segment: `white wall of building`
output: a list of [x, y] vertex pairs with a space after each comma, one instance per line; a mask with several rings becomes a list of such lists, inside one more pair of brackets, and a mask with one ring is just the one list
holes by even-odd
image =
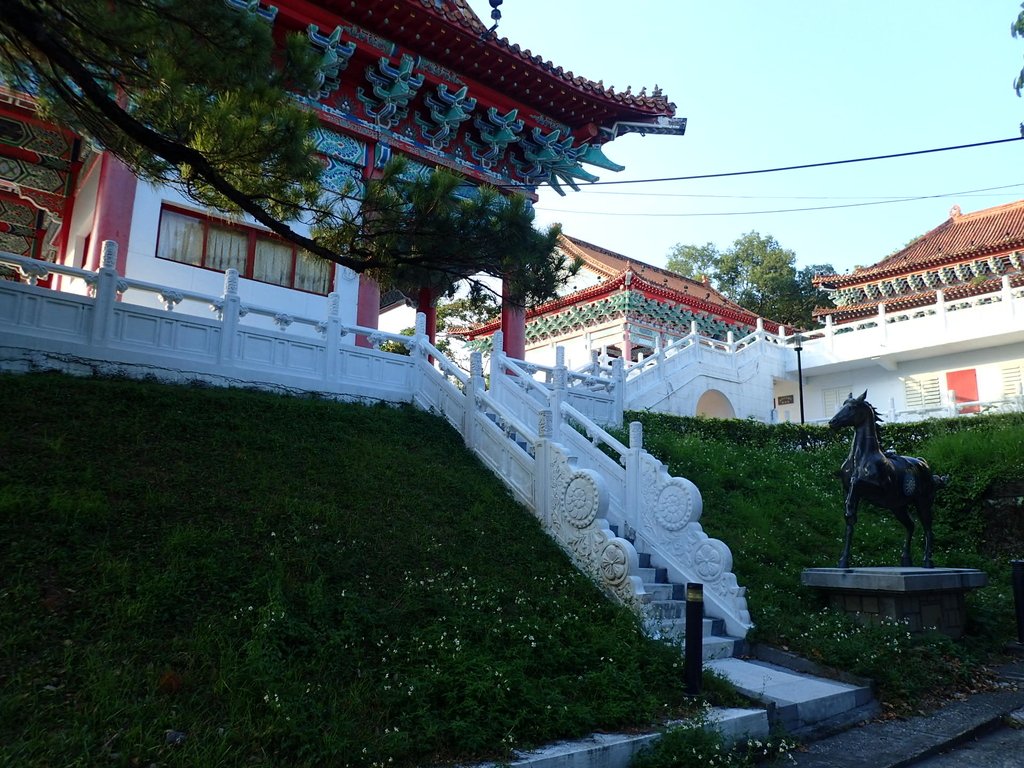
[[[214, 296], [222, 295], [224, 288], [224, 274], [215, 271], [157, 258], [156, 251], [161, 209], [164, 203], [169, 203], [204, 214], [210, 213], [168, 187], [160, 187], [139, 181], [137, 185], [126, 266], [126, 272], [131, 278]], [[327, 317], [327, 297], [247, 279], [241, 277], [239, 291], [243, 305], [247, 304], [270, 308], [288, 315], [317, 319]], [[350, 270], [335, 265], [333, 290], [340, 294], [341, 323], [348, 324], [355, 323], [359, 278]], [[174, 311], [209, 317], [210, 307], [197, 302], [183, 301]], [[131, 299], [135, 303], [159, 306], [159, 299], [151, 294], [141, 293]], [[313, 335], [317, 332], [311, 326], [295, 323], [291, 332]], [[275, 326], [270, 318], [253, 318], [252, 322], [270, 329]]]

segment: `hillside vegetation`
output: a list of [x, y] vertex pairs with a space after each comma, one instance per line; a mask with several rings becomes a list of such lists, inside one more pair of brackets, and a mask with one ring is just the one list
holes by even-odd
[[[679, 650], [644, 638], [633, 615], [605, 600], [441, 420], [411, 408], [371, 407], [242, 391], [168, 386], [150, 382], [28, 375], [0, 377], [4, 411], [0, 435], [0, 765], [125, 766], [427, 766], [509, 756], [511, 750], [598, 730], [646, 726], [697, 712], [701, 704], [684, 697]], [[729, 544], [757, 626], [752, 637], [876, 680], [884, 703], [896, 712], [985, 683], [985, 666], [1014, 633], [1008, 562], [1024, 555], [1024, 545], [986, 512], [983, 499], [993, 486], [1024, 479], [1024, 418], [1020, 415], [887, 427], [886, 446], [928, 458], [936, 472], [952, 476], [937, 512], [937, 564], [984, 568], [993, 583], [971, 596], [969, 637], [959, 644], [937, 636], [911, 636], [900, 625], [866, 629], [820, 609], [811, 593], [798, 586], [801, 568], [833, 564], [841, 547], [843, 503], [834, 473], [848, 450], [849, 437], [814, 428], [630, 414], [644, 422], [646, 447], [701, 488], [707, 532]], [[865, 508], [853, 550], [857, 565], [892, 564], [897, 559], [903, 531], [888, 513]], [[706, 680], [715, 702], [729, 695]]]
[[[814, 591], [800, 587], [800, 570], [809, 567], [834, 567], [841, 552], [844, 527], [842, 487], [835, 474], [849, 452], [853, 430], [834, 432], [823, 426], [766, 425], [751, 421], [680, 418], [633, 411], [626, 418], [643, 422], [645, 447], [667, 463], [672, 474], [687, 477], [699, 487], [704, 501], [703, 527], [730, 546], [739, 583], [746, 586], [755, 629], [750, 638], [783, 647], [839, 669], [871, 678], [878, 684], [883, 704], [899, 714], [930, 700], [984, 684], [985, 667], [1016, 634], [1009, 562], [1024, 557], [1022, 498], [1016, 498], [1014, 510], [993, 511], [986, 497], [995, 488], [1024, 481], [1024, 413], [882, 426], [882, 446], [902, 454], [925, 457], [935, 473], [949, 476], [949, 485], [939, 493], [935, 513], [935, 566], [979, 568], [989, 573], [989, 585], [968, 595], [968, 636], [958, 644], [934, 634], [912, 637], [901, 624], [867, 629], [822, 608]], [[898, 566], [905, 531], [890, 512], [863, 503], [854, 539], [852, 566]], [[914, 539], [915, 562], [921, 563], [922, 533], [919, 526]]]
[[241, 391], [166, 386], [148, 382], [29, 375], [0, 377], [0, 686], [0, 766], [126, 766], [411, 766], [508, 755], [513, 748], [591, 732], [654, 723], [699, 707], [683, 697], [682, 662], [676, 650], [644, 638], [633, 615], [603, 598], [441, 420], [411, 408], [370, 407]]

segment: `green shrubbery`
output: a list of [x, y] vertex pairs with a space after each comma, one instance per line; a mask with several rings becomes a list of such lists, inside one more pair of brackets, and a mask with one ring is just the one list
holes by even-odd
[[237, 391], [31, 374], [0, 377], [5, 416], [0, 423], [0, 712], [0, 765], [362, 766], [413, 765], [507, 755], [510, 749], [605, 729], [656, 723], [697, 706], [684, 697], [680, 657], [673, 648], [645, 639], [633, 614], [606, 601], [441, 420], [410, 408], [369, 407]]

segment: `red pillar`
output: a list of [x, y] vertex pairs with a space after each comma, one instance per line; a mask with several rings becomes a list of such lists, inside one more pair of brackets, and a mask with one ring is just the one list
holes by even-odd
[[503, 350], [506, 355], [511, 358], [521, 360], [525, 358], [526, 344], [526, 316], [525, 309], [516, 306], [509, 300], [507, 281], [503, 281], [502, 296], [501, 325], [504, 339]]
[[119, 274], [124, 276], [129, 248], [129, 239], [137, 181], [135, 175], [119, 160], [111, 154], [105, 152], [100, 159], [99, 179], [88, 253], [85, 262], [85, 268], [91, 270], [98, 269], [103, 240], [113, 240], [118, 244], [117, 269]]
[[[380, 287], [378, 283], [364, 274], [359, 274], [356, 320], [356, 324], [363, 327], [374, 329], [379, 328], [380, 302]], [[367, 337], [363, 335], [356, 335], [356, 345], [369, 348], [371, 345]]]
[[426, 323], [426, 333], [431, 344], [436, 346], [436, 336], [437, 326], [436, 309], [433, 292], [430, 287], [424, 286], [419, 289], [417, 311], [424, 314]]

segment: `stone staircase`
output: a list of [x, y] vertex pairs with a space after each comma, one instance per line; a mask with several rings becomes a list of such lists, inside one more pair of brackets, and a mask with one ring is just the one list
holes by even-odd
[[[638, 575], [642, 578], [645, 592], [644, 621], [648, 634], [656, 638], [668, 640], [681, 639], [685, 636], [686, 624], [685, 585], [668, 581], [666, 568], [656, 567], [651, 564], [651, 554], [638, 552], [640, 566]], [[704, 617], [702, 629], [703, 657], [705, 662], [714, 659], [733, 657], [737, 651], [737, 644], [742, 649], [743, 641], [725, 635], [723, 620]], [[613, 533], [616, 527], [612, 526]]]

